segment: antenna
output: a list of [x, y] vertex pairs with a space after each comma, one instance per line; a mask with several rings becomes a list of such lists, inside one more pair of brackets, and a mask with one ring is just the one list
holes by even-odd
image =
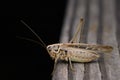
[[[24, 37], [18, 37], [22, 39], [25, 39], [30, 41], [32, 41], [36, 43], [38, 43], [41, 44], [42, 46], [46, 48], [46, 44], [42, 40], [35, 32], [35, 31], [34, 31], [30, 28], [30, 26], [29, 26], [22, 20], [21, 21], [39, 40], [41, 43], [39, 43], [38, 41], [32, 40], [32, 39], [24, 38]], [[41, 43], [42, 43], [42, 44]]]

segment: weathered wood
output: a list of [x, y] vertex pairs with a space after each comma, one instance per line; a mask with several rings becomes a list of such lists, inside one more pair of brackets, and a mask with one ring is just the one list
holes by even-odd
[[[110, 59], [106, 59], [106, 57], [104, 54], [104, 59], [106, 72], [108, 79], [109, 80], [120, 80], [120, 56], [118, 47], [118, 43], [116, 39], [116, 29], [117, 29], [116, 25], [116, 21], [115, 17], [116, 19], [115, 12], [115, 1], [113, 0], [105, 0], [103, 5], [105, 9], [104, 9], [103, 13], [104, 11], [103, 16], [103, 25], [104, 23], [103, 28], [103, 34], [102, 36], [103, 44], [108, 44], [113, 46], [114, 48], [113, 53], [112, 51], [111, 57]], [[109, 5], [108, 3], [109, 1]]]
[[56, 67], [55, 71], [53, 75], [52, 80], [120, 80], [120, 54], [118, 46], [119, 46], [117, 41], [116, 30], [118, 33], [115, 14], [115, 0], [69, 0], [69, 2], [66, 11], [66, 16], [64, 20], [63, 28], [61, 34], [60, 41], [63, 43], [65, 43], [69, 41], [72, 37], [76, 29], [76, 27], [79, 21], [80, 17], [82, 17], [85, 19], [85, 23], [83, 35], [81, 43], [82, 42], [83, 42], [91, 44], [101, 44], [110, 45], [114, 47], [114, 50], [110, 53], [99, 53], [101, 54], [101, 58], [97, 61], [92, 62], [88, 63], [73, 63], [73, 66], [75, 70], [75, 72], [71, 71], [69, 68], [69, 64], [64, 62], [59, 61]]
[[[99, 23], [99, 3], [100, 5], [99, 0], [91, 0], [90, 3], [90, 13], [89, 13], [90, 15], [89, 19], [90, 17], [89, 22], [89, 29], [88, 33], [87, 42], [90, 44], [97, 44], [97, 31]], [[101, 77], [101, 72], [100, 71], [98, 62], [94, 62], [96, 63], [90, 63], [88, 69], [89, 67], [89, 71], [88, 74], [89, 72], [88, 76], [89, 74], [89, 79], [87, 80], [102, 80]]]
[[[68, 32], [69, 34], [70, 25], [72, 18], [72, 17], [74, 10], [73, 9], [75, 5], [74, 6], [74, 2], [75, 1], [71, 0], [68, 2], [68, 5], [66, 11], [66, 15], [64, 23], [65, 21], [64, 25], [63, 23], [64, 28], [62, 32], [62, 36], [60, 41], [63, 42], [68, 42], [69, 35]], [[59, 63], [58, 61], [58, 65], [57, 63], [56, 68], [53, 74], [52, 80], [68, 80], [68, 64], [66, 63], [61, 63], [63, 62]]]

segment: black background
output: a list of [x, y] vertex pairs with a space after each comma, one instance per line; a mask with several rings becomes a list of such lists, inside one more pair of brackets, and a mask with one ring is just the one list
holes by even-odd
[[49, 1], [31, 2], [16, 2], [12, 4], [10, 4], [2, 10], [7, 14], [7, 13], [10, 15], [5, 16], [1, 16], [1, 25], [4, 29], [5, 27], [5, 33], [1, 28], [1, 32], [3, 31], [4, 37], [3, 35], [3, 39], [5, 39], [5, 43], [3, 44], [6, 44], [5, 49], [2, 53], [1, 58], [0, 58], [2, 62], [1, 63], [2, 68], [1, 68], [3, 76], [4, 79], [1, 80], [7, 80], [14, 79], [19, 80], [23, 79], [30, 80], [28, 79], [35, 80], [51, 80], [51, 73], [53, 69], [53, 66], [54, 62], [50, 57], [46, 50], [38, 44], [25, 40], [17, 38], [15, 37], [18, 36], [34, 39], [34, 40], [39, 41], [36, 37], [25, 25], [20, 22], [20, 20], [22, 20], [30, 26], [40, 37], [45, 43], [46, 45], [56, 43], [60, 42], [59, 41], [60, 34], [62, 26], [62, 25], [64, 18], [65, 11], [67, 3], [67, 0], [52, 1], [47, 0]]

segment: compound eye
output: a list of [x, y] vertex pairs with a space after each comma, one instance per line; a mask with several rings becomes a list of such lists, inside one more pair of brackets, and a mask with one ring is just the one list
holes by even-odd
[[58, 50], [58, 46], [54, 46], [52, 47], [54, 52], [57, 52]]

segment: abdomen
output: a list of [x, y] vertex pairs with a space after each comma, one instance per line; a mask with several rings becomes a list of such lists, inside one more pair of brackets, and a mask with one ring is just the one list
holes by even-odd
[[[72, 48], [68, 48], [66, 49], [67, 51], [67, 57], [68, 57], [72, 60], [70, 61], [77, 62], [89, 62], [97, 59], [101, 56], [99, 54], [94, 51], [90, 50], [80, 49]], [[65, 48], [64, 47], [64, 49], [65, 49]]]

